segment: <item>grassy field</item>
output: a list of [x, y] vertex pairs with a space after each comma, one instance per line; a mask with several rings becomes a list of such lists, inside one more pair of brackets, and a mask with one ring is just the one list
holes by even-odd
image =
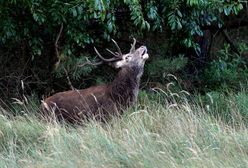
[[[89, 122], [83, 127], [75, 127], [63, 124], [42, 122], [34, 116], [38, 109], [37, 104], [31, 101], [27, 105], [17, 102], [20, 105], [14, 105], [12, 109], [0, 108], [1, 113], [0, 118], [0, 167], [67, 167], [106, 167], [110, 168], [125, 167], [144, 167], [148, 168], [179, 167], [248, 167], [248, 132], [246, 120], [246, 109], [248, 97], [245, 93], [235, 94], [236, 95], [229, 94], [227, 98], [223, 94], [212, 93], [208, 96], [199, 99], [201, 101], [192, 101], [191, 96], [183, 96], [178, 94], [170, 95], [170, 100], [163, 97], [158, 98], [141, 93], [139, 102], [135, 108], [129, 110], [120, 118], [114, 118], [107, 124], [101, 124], [94, 121]], [[16, 116], [5, 115], [10, 113]]]

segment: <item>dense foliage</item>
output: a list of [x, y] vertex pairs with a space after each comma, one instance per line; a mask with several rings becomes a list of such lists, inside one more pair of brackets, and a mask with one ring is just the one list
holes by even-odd
[[[161, 82], [161, 75], [170, 73], [174, 73], [183, 68], [187, 65], [189, 55], [199, 57], [200, 61], [196, 59], [190, 60], [196, 63], [205, 60], [206, 54], [210, 45], [208, 39], [203, 39], [208, 43], [202, 46], [198, 39], [204, 37], [205, 30], [212, 26], [221, 29], [225, 26], [226, 16], [232, 16], [244, 8], [244, 3], [240, 1], [214, 0], [151, 0], [147, 1], [131, 0], [112, 1], [108, 0], [49, 0], [45, 1], [41, 0], [17, 0], [5, 1], [0, 2], [0, 64], [1, 73], [0, 89], [13, 95], [20, 91], [22, 81], [30, 90], [34, 90], [44, 93], [44, 88], [48, 88], [45, 92], [50, 92], [52, 88], [60, 88], [66, 85], [65, 76], [69, 76], [75, 85], [79, 86], [78, 80], [84, 78], [84, 85], [90, 85], [89, 81], [102, 81], [101, 75], [96, 67], [86, 66], [79, 68], [77, 65], [84, 63], [88, 58], [93, 61], [95, 60], [95, 55], [92, 49], [94, 45], [101, 49], [107, 48], [111, 38], [116, 39], [124, 49], [128, 48], [131, 41], [129, 37], [134, 36], [139, 38], [141, 42], [151, 46], [155, 45], [154, 50], [157, 52], [150, 51], [154, 56], [152, 62], [147, 71], [150, 79]], [[157, 46], [155, 39], [159, 39], [160, 43]], [[112, 72], [107, 68], [106, 73]], [[171, 64], [170, 68], [164, 68]]]

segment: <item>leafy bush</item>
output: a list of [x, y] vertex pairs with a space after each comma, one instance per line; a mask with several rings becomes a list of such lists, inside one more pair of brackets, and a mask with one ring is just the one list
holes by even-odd
[[186, 66], [187, 62], [187, 58], [181, 56], [173, 59], [164, 59], [154, 60], [154, 61], [147, 65], [148, 70], [148, 74], [153, 77], [157, 77], [160, 78], [155, 81], [159, 81], [159, 79], [164, 78], [169, 74], [173, 74], [178, 71], [182, 69]]
[[[0, 75], [3, 79], [4, 87], [6, 82], [12, 89], [14, 94], [18, 92], [21, 79], [27, 79], [24, 82], [30, 90], [34, 90], [41, 91], [55, 83], [63, 86], [60, 80], [53, 80], [52, 74], [55, 73], [59, 77], [68, 75], [72, 80], [76, 81], [82, 77], [86, 78], [92, 74], [95, 74], [94, 67], [76, 68], [78, 64], [84, 63], [87, 57], [93, 61], [95, 56], [93, 53], [92, 45], [102, 48], [106, 48], [110, 38], [124, 39], [128, 40], [127, 36], [137, 36], [141, 37], [149, 32], [168, 32], [172, 40], [170, 44], [173, 46], [183, 45], [187, 48], [193, 48], [198, 53], [200, 53], [199, 45], [195, 42], [194, 37], [203, 35], [203, 26], [217, 24], [221, 27], [224, 23], [222, 19], [221, 15], [227, 15], [236, 14], [243, 9], [243, 2], [239, 1], [217, 1], [189, 0], [185, 1], [179, 0], [171, 0], [167, 1], [161, 0], [148, 1], [128, 0], [118, 1], [100, 0], [84, 1], [72, 0], [68, 1], [60, 0], [55, 1], [51, 0], [44, 1], [38, 0], [15, 0], [11, 1], [0, 1], [0, 54], [4, 63], [0, 65], [1, 69]], [[126, 48], [127, 42], [123, 41], [123, 48]], [[160, 64], [167, 63], [167, 61], [161, 61]], [[165, 54], [162, 59], [166, 58]]]
[[230, 47], [229, 45], [225, 45], [224, 49], [220, 50], [218, 54], [217, 59], [213, 60], [206, 69], [204, 73], [204, 78], [208, 87], [217, 89], [223, 87], [230, 86], [228, 87], [238, 88], [240, 87], [240, 83], [246, 83], [247, 81], [248, 73], [247, 62], [246, 58], [241, 55], [241, 56], [238, 55], [230, 52]]

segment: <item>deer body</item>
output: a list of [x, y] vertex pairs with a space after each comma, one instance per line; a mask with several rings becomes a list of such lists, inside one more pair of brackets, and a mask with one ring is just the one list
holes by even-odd
[[[56, 94], [44, 100], [44, 103], [42, 104], [43, 112], [50, 115], [54, 114], [56, 118], [65, 120], [71, 122], [79, 122], [85, 119], [89, 118], [104, 121], [111, 116], [119, 115], [127, 108], [131, 105], [134, 104], [137, 99], [139, 88], [140, 79], [143, 73], [143, 69], [145, 61], [148, 57], [147, 51], [146, 47], [143, 46], [138, 49], [129, 53], [130, 54], [121, 55], [121, 60], [120, 58], [114, 62], [114, 66], [120, 69], [112, 83], [106, 85], [96, 86], [81, 90], [74, 90], [62, 92]], [[132, 47], [134, 47], [135, 41]]]

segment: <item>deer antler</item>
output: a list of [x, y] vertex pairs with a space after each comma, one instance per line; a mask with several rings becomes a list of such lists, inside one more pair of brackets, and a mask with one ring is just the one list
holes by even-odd
[[113, 43], [114, 43], [116, 47], [118, 52], [114, 52], [108, 49], [105, 49], [117, 58], [113, 58], [107, 59], [102, 56], [94, 46], [94, 49], [95, 51], [98, 56], [105, 62], [111, 62], [116, 61], [122, 59], [122, 55], [123, 55], [119, 46], [115, 40], [111, 39]]
[[107, 59], [109, 58], [104, 58], [98, 51], [94, 46], [94, 49], [95, 51], [98, 56], [102, 61], [94, 63], [93, 63], [86, 58], [86, 62], [83, 64], [79, 65], [79, 67], [81, 67], [87, 65], [91, 65], [96, 66], [104, 63], [105, 62], [112, 62], [122, 59], [122, 54], [121, 50], [119, 46], [115, 40], [111, 39], [113, 43], [114, 43], [117, 48], [117, 51], [119, 52], [114, 52], [108, 49], [105, 49], [113, 55], [116, 57], [111, 58]]
[[108, 49], [106, 50], [108, 51], [116, 57], [117, 58], [112, 58], [108, 59], [103, 57], [94, 46], [94, 49], [97, 55], [105, 62], [110, 62], [115, 61], [121, 59], [121, 57], [119, 55], [115, 54], [111, 51]]
[[130, 54], [131, 53], [135, 52], [135, 50], [136, 40], [137, 39], [133, 38], [133, 44], [131, 44]]
[[103, 63], [101, 60], [100, 62], [92, 63], [86, 56], [86, 61], [82, 64], [78, 65], [78, 67], [82, 67], [86, 65], [90, 65], [97, 66], [103, 64]]
[[113, 43], [114, 43], [117, 48], [118, 52], [118, 56], [122, 56], [123, 55], [119, 46], [115, 40], [111, 39]]

